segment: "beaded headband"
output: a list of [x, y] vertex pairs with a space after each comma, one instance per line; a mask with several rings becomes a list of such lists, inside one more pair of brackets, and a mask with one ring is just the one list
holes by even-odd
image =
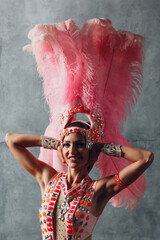
[[65, 129], [64, 128], [63, 135], [66, 136], [67, 136], [71, 133], [78, 133], [82, 135], [82, 136], [86, 136], [86, 129], [81, 128], [77, 127], [70, 127]]
[[[85, 106], [81, 104], [83, 103], [80, 103], [75, 106], [69, 109], [64, 111], [61, 115], [61, 122], [60, 139], [62, 140], [64, 136], [71, 134], [69, 133], [77, 132], [83, 135], [84, 136], [86, 136], [86, 146], [87, 148], [91, 148], [93, 144], [94, 143], [99, 142], [104, 135], [103, 131], [104, 127], [104, 121], [102, 116], [100, 112], [92, 112]], [[82, 113], [87, 116], [90, 121], [91, 125], [89, 125], [90, 127], [90, 129], [85, 129], [78, 127], [68, 127], [67, 129], [67, 125], [69, 121], [76, 113]], [[86, 122], [77, 120], [76, 122], [82, 122], [88, 125]]]

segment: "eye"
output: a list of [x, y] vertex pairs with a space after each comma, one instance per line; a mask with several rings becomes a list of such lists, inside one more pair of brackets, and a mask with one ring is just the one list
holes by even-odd
[[67, 148], [71, 145], [69, 143], [63, 143], [63, 148]]
[[85, 143], [81, 142], [78, 142], [77, 144], [77, 148], [85, 148]]

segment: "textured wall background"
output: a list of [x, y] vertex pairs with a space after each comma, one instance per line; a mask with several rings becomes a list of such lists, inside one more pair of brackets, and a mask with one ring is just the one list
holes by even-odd
[[[8, 0], [4, 1], [0, 0], [0, 5], [0, 153], [0, 240], [15, 240], [19, 239], [26, 240], [37, 240], [41, 239], [41, 235], [38, 217], [38, 209], [40, 205], [40, 190], [38, 185], [35, 181], [16, 161], [9, 151], [4, 141], [4, 137], [7, 132], [25, 133], [38, 135], [42, 135], [48, 123], [48, 109], [42, 97], [42, 80], [38, 78], [34, 57], [21, 51], [22, 46], [29, 42], [27, 38], [28, 31], [36, 24], [41, 23], [50, 23], [62, 21], [72, 18], [80, 28], [87, 19], [97, 17], [105, 17], [110, 19], [116, 29], [128, 30], [142, 35], [146, 37], [146, 58], [144, 66], [144, 84], [143, 91], [137, 105], [132, 113], [128, 118], [124, 128], [123, 133], [132, 146], [152, 150], [155, 154], [155, 163], [146, 171], [147, 185], [147, 189], [144, 196], [139, 203], [139, 209], [133, 211], [113, 208], [108, 204], [95, 229], [93, 239], [104, 240], [152, 240], [159, 239], [160, 232], [159, 223], [160, 219], [159, 196], [159, 169], [160, 165], [159, 161], [160, 151], [160, 111], [159, 107], [160, 99], [160, 73], [159, 69], [160, 57], [159, 43], [160, 35], [160, 0], [40, 0]], [[40, 150], [35, 148], [31, 150], [37, 157]]]

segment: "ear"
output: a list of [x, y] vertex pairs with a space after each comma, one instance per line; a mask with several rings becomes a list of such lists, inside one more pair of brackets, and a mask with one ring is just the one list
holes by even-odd
[[62, 144], [60, 144], [57, 149], [58, 152], [61, 159], [63, 163], [66, 163], [64, 157], [63, 153], [63, 149]]

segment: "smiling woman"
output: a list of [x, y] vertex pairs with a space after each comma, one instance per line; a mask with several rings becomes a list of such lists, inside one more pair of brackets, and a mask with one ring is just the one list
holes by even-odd
[[[38, 70], [44, 79], [44, 94], [49, 105], [51, 114], [50, 123], [43, 136], [10, 133], [6, 134], [6, 143], [17, 160], [39, 183], [42, 194], [42, 200], [39, 212], [39, 216], [43, 240], [59, 240], [63, 239], [90, 240], [96, 223], [108, 201], [114, 206], [122, 206], [126, 204], [131, 208], [135, 208], [137, 202], [144, 192], [145, 181], [143, 173], [153, 161], [153, 153], [147, 150], [132, 148], [119, 131], [120, 124], [125, 118], [129, 108], [135, 103], [141, 87], [143, 54], [142, 48], [143, 44], [143, 37], [129, 32], [115, 30], [108, 19], [99, 19], [95, 18], [87, 21], [81, 30], [76, 26], [73, 20], [69, 19], [64, 22], [48, 25], [38, 25], [30, 31], [29, 37], [32, 41], [31, 45], [26, 46], [25, 49], [32, 51], [36, 58]], [[95, 162], [98, 169], [101, 173], [101, 179], [93, 180], [88, 176]], [[41, 147], [39, 159], [32, 155], [27, 147]], [[81, 120], [76, 117], [79, 113], [84, 114], [87, 120]]]

